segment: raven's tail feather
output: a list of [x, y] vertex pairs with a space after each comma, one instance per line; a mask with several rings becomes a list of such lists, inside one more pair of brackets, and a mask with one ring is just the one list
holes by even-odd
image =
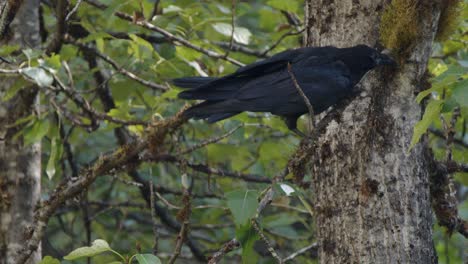
[[211, 77], [185, 77], [183, 78], [177, 78], [172, 80], [172, 83], [177, 86], [182, 88], [186, 88], [191, 89], [196, 88], [202, 85], [206, 84], [215, 80], [219, 78]]
[[206, 119], [209, 123], [213, 123], [233, 116], [241, 113], [236, 111], [228, 112], [224, 112], [227, 110], [224, 106], [226, 102], [214, 101], [206, 101], [191, 107], [184, 112], [184, 116], [188, 118], [188, 119], [192, 118], [197, 119]]

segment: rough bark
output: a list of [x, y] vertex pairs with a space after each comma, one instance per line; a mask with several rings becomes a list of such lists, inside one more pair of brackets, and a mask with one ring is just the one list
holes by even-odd
[[[37, 100], [37, 90], [33, 87], [25, 87], [13, 98], [6, 102], [0, 101], [0, 264], [15, 263], [17, 251], [22, 248], [27, 230], [33, 222], [33, 211], [40, 197], [41, 153], [41, 146], [39, 142], [26, 147], [21, 139], [13, 140], [14, 136], [22, 127], [12, 125], [19, 119], [34, 113]], [[19, 44], [23, 47], [28, 48], [40, 45], [39, 30], [39, 0], [26, 0], [16, 14], [16, 19], [11, 25], [11, 31], [13, 35], [8, 44]], [[0, 84], [0, 98], [2, 98], [7, 90], [14, 82], [14, 77], [4, 78]], [[39, 263], [41, 254], [38, 249], [33, 255], [28, 263]]]
[[[349, 104], [341, 115], [329, 124], [324, 134], [318, 139], [315, 157], [311, 167], [312, 172], [320, 263], [437, 263], [432, 241], [432, 217], [430, 203], [428, 174], [422, 148], [417, 146], [409, 152], [410, 142], [414, 125], [420, 119], [421, 109], [414, 99], [423, 78], [430, 53], [440, 11], [434, 1], [418, 1], [424, 8], [418, 39], [410, 51], [409, 62], [401, 64], [397, 70], [380, 69], [368, 74], [361, 84], [361, 94]], [[306, 5], [306, 43], [311, 46], [331, 45], [341, 47], [365, 44], [376, 47], [379, 39], [380, 14], [389, 1], [379, 0], [307, 0]]]

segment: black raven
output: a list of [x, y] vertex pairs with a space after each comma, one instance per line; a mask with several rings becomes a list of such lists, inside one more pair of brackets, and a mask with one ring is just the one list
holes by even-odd
[[[222, 77], [190, 77], [174, 79], [173, 83], [177, 86], [188, 89], [178, 94], [179, 98], [204, 101], [186, 110], [185, 114], [186, 118], [205, 119], [211, 123], [231, 117], [244, 111], [259, 112], [268, 112], [283, 117], [288, 128], [300, 134], [296, 127], [297, 119], [309, 111], [304, 99], [294, 85], [291, 74], [295, 77], [300, 87], [311, 103], [315, 114], [322, 112], [342, 99], [352, 94], [353, 88], [368, 71], [379, 65], [392, 65], [396, 63], [389, 57], [366, 45], [359, 45], [351, 48], [321, 47], [307, 47], [284, 51], [264, 60], [239, 68], [236, 72]], [[291, 66], [291, 73], [288, 70], [288, 62]]]

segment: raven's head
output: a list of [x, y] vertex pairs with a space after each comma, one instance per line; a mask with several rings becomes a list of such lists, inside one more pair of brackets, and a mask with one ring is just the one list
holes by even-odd
[[351, 52], [357, 59], [361, 63], [363, 68], [371, 69], [378, 66], [383, 65], [396, 66], [396, 63], [389, 55], [385, 54], [387, 52], [380, 52], [375, 49], [365, 45], [359, 45], [354, 47], [350, 48]]
[[392, 59], [389, 55], [385, 54], [387, 50], [385, 50], [381, 53], [375, 50], [372, 51], [374, 51], [371, 56], [376, 66], [383, 65], [387, 65], [395, 67], [397, 64], [394, 59]]
[[366, 45], [357, 45], [357, 46], [346, 48], [341, 49], [341, 52], [338, 56], [339, 59], [345, 63], [348, 67], [352, 76], [353, 82], [355, 84], [370, 70], [376, 67], [381, 65], [385, 65], [396, 66], [396, 62], [388, 55], [380, 52], [375, 49], [370, 47]]

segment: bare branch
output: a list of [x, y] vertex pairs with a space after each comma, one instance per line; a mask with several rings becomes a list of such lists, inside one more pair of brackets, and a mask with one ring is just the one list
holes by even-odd
[[184, 195], [182, 199], [184, 206], [179, 212], [178, 215], [178, 219], [183, 222], [182, 223], [179, 234], [178, 233], [175, 249], [173, 255], [168, 262], [169, 264], [173, 264], [181, 253], [181, 249], [187, 237], [189, 230], [189, 219], [191, 215], [192, 210], [191, 193], [191, 187], [187, 188], [184, 187]]
[[239, 44], [233, 43], [231, 46], [229, 42], [220, 42], [218, 41], [213, 43], [225, 49], [230, 49], [231, 51], [244, 53], [244, 54], [253, 56], [261, 58], [267, 58], [270, 56], [266, 55], [263, 51], [254, 50], [247, 47], [245, 47]]
[[269, 241], [263, 233], [256, 220], [257, 219], [252, 219], [251, 222], [252, 225], [255, 230], [260, 237], [262, 241], [266, 244], [267, 248], [270, 253], [277, 261], [277, 262], [281, 264], [282, 263], [282, 259], [275, 250]]
[[288, 261], [292, 260], [298, 256], [305, 253], [309, 251], [313, 251], [314, 254], [312, 254], [316, 256], [318, 255], [316, 251], [317, 251], [318, 247], [318, 244], [316, 243], [314, 243], [297, 251], [287, 257], [282, 260], [282, 263], [286, 263]]
[[210, 174], [226, 177], [241, 179], [245, 181], [259, 183], [271, 183], [272, 181], [271, 179], [263, 177], [259, 175], [251, 174], [245, 174], [237, 172], [228, 171], [220, 169], [210, 167], [206, 165], [202, 164], [195, 164], [188, 161], [184, 159], [179, 157], [166, 154], [163, 154], [154, 156], [151, 155], [143, 157], [144, 160], [149, 161], [171, 162], [172, 163], [183, 164], [193, 169], [193, 170], [205, 173]]
[[267, 56], [267, 54], [278, 46], [286, 37], [291, 36], [302, 34], [302, 31], [303, 33], [305, 29], [303, 29], [301, 30], [296, 32], [292, 31], [290, 31], [281, 36], [273, 45], [262, 53], [261, 56]]
[[314, 112], [313, 107], [310, 102], [310, 101], [300, 86], [292, 70], [292, 67], [290, 63], [288, 61], [287, 67], [289, 74], [292, 80], [295, 87], [300, 95], [303, 99], [308, 109], [310, 117], [310, 124], [311, 130], [313, 133], [314, 127]]
[[23, 1], [21, 0], [18, 0], [14, 1], [2, 1], [0, 4], [0, 40], [4, 38], [6, 34], [9, 30], [9, 26], [10, 24], [13, 20]]
[[151, 180], [149, 181], [150, 191], [150, 203], [151, 217], [153, 225], [153, 238], [154, 236], [153, 253], [155, 255], [157, 255], [158, 251], [158, 245], [159, 237], [156, 218], [155, 212], [155, 208], [154, 203], [155, 205], [154, 196], [154, 187], [152, 178], [152, 174], [151, 176]]
[[67, 15], [65, 19], [65, 21], [69, 21], [71, 17], [79, 8], [79, 7], [83, 0], [77, 0], [77, 2], [75, 6], [73, 8]]
[[179, 152], [175, 155], [183, 155], [189, 153], [190, 153], [196, 150], [204, 147], [210, 144], [212, 144], [220, 141], [228, 137], [238, 130], [239, 128], [243, 127], [243, 124], [240, 125], [232, 129], [226, 133], [220, 136], [206, 140], [185, 150]]
[[222, 247], [209, 258], [208, 264], [215, 264], [219, 263], [224, 256], [225, 255], [230, 252], [240, 247], [240, 243], [234, 238], [233, 238], [222, 246]]

